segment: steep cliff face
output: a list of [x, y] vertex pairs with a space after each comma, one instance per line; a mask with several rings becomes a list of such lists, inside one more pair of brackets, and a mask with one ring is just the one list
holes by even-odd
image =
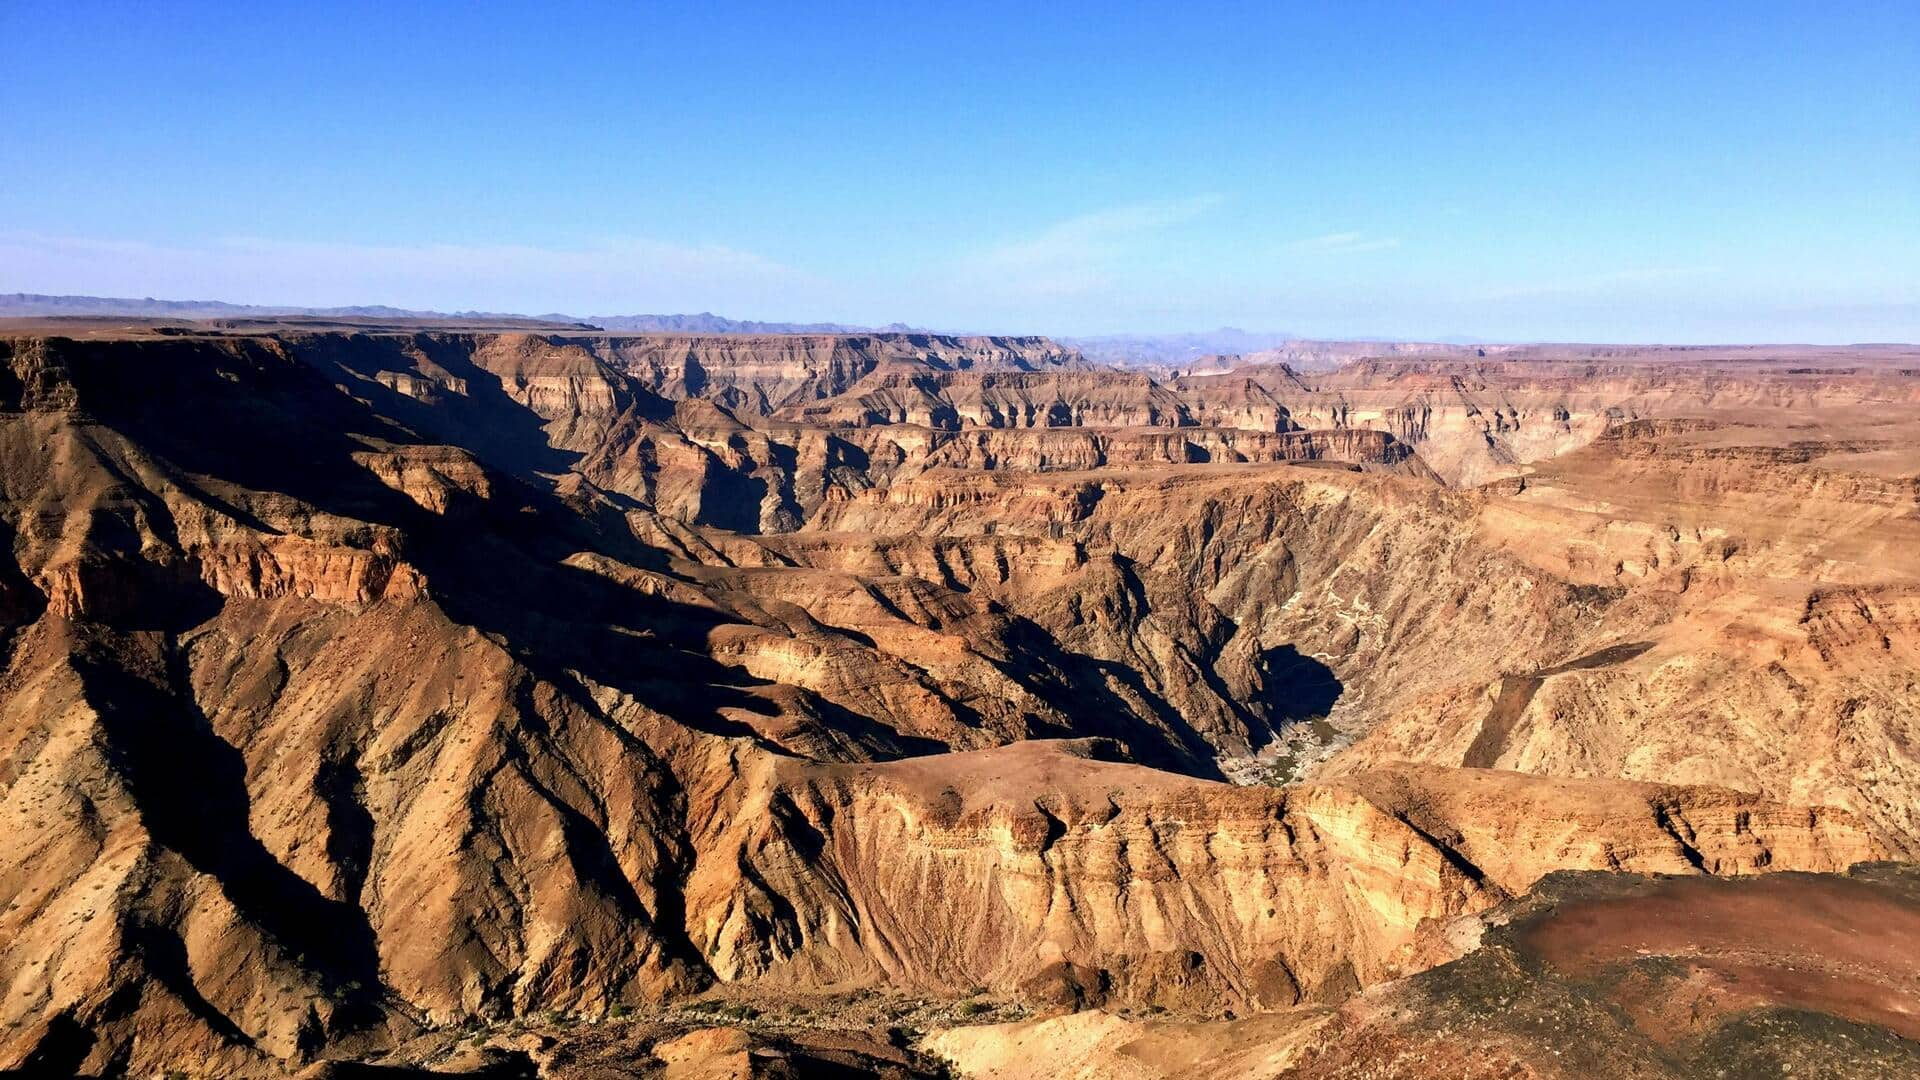
[[1535, 467], [1515, 493], [1483, 503], [1474, 530], [1483, 543], [1570, 585], [1602, 612], [1611, 635], [1553, 655], [1513, 655], [1483, 679], [1430, 687], [1415, 713], [1390, 709], [1332, 770], [1410, 759], [1568, 775], [1600, 775], [1729, 786], [1792, 801], [1849, 806], [1905, 851], [1917, 837], [1911, 797], [1891, 794], [1915, 781], [1915, 705], [1920, 702], [1913, 603], [1920, 508], [1896, 449], [1835, 439], [1808, 441], [1791, 428], [1693, 423], [1660, 427], [1629, 425], [1591, 448]]
[[692, 931], [720, 977], [812, 986], [905, 985], [928, 991], [971, 985], [1067, 1003], [1129, 1002], [1211, 1012], [1329, 1000], [1407, 969], [1419, 932], [1524, 891], [1550, 870], [1568, 868], [1741, 875], [1783, 865], [1834, 871], [1884, 850], [1844, 814], [1797, 810], [1730, 793], [1435, 770], [1391, 770], [1283, 791], [1207, 784], [1085, 757], [1081, 747], [1032, 742], [971, 754], [827, 769], [787, 765], [764, 799], [735, 813], [723, 846], [740, 851], [710, 875], [704, 862], [689, 882], [689, 907], [707, 915]]
[[[821, 403], [789, 409], [782, 415], [799, 422], [833, 427], [904, 423], [948, 431], [964, 427], [995, 428], [1125, 427], [1183, 426], [1194, 423], [1176, 396], [1149, 378], [1106, 371], [960, 375], [893, 366], [858, 382], [844, 394]], [[1265, 430], [1285, 430], [1280, 425]]]
[[[1531, 471], [1515, 491], [1446, 489], [1395, 436], [1353, 424], [1309, 431], [1176, 424], [1048, 427], [1002, 390], [1082, 393], [1041, 344], [958, 340], [722, 341], [689, 384], [684, 341], [580, 335], [242, 333], [117, 340], [0, 339], [0, 1068], [103, 1074], [179, 1067], [267, 1074], [325, 1055], [352, 1057], [473, 1019], [605, 1013], [721, 985], [789, 991], [989, 989], [1032, 1002], [1158, 1005], [1197, 1014], [1330, 1001], [1443, 956], [1445, 927], [1567, 867], [1715, 875], [1784, 868], [1830, 871], [1911, 843], [1914, 611], [1898, 575], [1909, 511], [1896, 484], [1841, 486], [1830, 474], [1899, 479], [1865, 444], [1781, 466], [1814, 472], [1735, 483], [1751, 459], [1704, 444], [1624, 451], [1631, 432]], [[913, 364], [1003, 423], [819, 425], [794, 419], [793, 405], [857, 391], [867, 350], [886, 349], [868, 372]], [[1214, 782], [1285, 747], [1330, 713], [1333, 756], [1309, 783], [1274, 789]], [[1729, 470], [1668, 516], [1629, 501], [1645, 470]], [[1142, 387], [1126, 381], [1091, 416], [1131, 416]]]
[[[1380, 477], [1275, 466], [1256, 469], [1202, 467], [1174, 475], [1145, 473], [926, 475], [825, 506], [810, 531], [766, 540], [787, 559], [863, 572], [881, 566], [959, 585], [971, 596], [988, 596], [1087, 658], [1137, 673], [1133, 688], [1191, 725], [1216, 753], [1245, 754], [1266, 744], [1286, 720], [1325, 713], [1340, 702], [1388, 697], [1396, 704], [1523, 656], [1578, 655], [1607, 644], [1610, 630], [1594, 624], [1595, 606], [1576, 588], [1475, 539], [1472, 522], [1478, 499]], [[1047, 544], [1062, 550], [1039, 573], [1029, 549]]]
[[[575, 472], [594, 484], [685, 522], [748, 533], [789, 531], [802, 526], [825, 502], [934, 467], [1051, 469], [1209, 461], [1329, 461], [1428, 476], [1408, 447], [1374, 431], [1297, 432], [1278, 414], [1260, 430], [1226, 427], [1197, 428], [1174, 395], [1144, 377], [1078, 370], [1074, 355], [1040, 338], [954, 338], [908, 335], [679, 338], [422, 332], [418, 334], [289, 334], [271, 344], [427, 437], [460, 447], [507, 471]], [[224, 350], [266, 347], [242, 339], [178, 346]], [[1136, 429], [1181, 428], [1177, 436]]]
[[1174, 431], [1073, 429], [1038, 432], [1016, 432], [974, 429], [929, 437], [924, 455], [908, 454], [887, 479], [900, 479], [931, 467], [983, 471], [1084, 471], [1101, 468], [1213, 463], [1323, 462], [1434, 480], [1439, 481], [1405, 444], [1382, 432], [1356, 429], [1282, 432], [1278, 433], [1229, 428], [1182, 427]]
[[1252, 364], [1171, 379], [1168, 384], [1193, 414], [1234, 413], [1255, 396], [1270, 397], [1298, 427], [1361, 427], [1382, 430], [1405, 442], [1450, 483], [1472, 486], [1525, 472], [1525, 466], [1585, 447], [1616, 425], [1644, 418], [1807, 414], [1856, 407], [1889, 406], [1902, 414], [1920, 401], [1920, 385], [1908, 354], [1898, 351], [1834, 360], [1815, 348], [1785, 349], [1786, 360], [1773, 360], [1765, 350], [1568, 347], [1466, 347], [1460, 355], [1390, 357], [1375, 351], [1329, 371], [1305, 374], [1285, 365]]
[[923, 371], [1038, 371], [1077, 361], [1078, 355], [1043, 338], [893, 334], [813, 335], [635, 336], [585, 339], [588, 347], [611, 366], [667, 398], [707, 397], [730, 409], [758, 414], [842, 394], [878, 369], [897, 367]]
[[1284, 791], [1207, 784], [1042, 743], [878, 765], [824, 766], [764, 751], [750, 737], [709, 735], [605, 684], [553, 685], [422, 603], [356, 615], [252, 601], [180, 641], [93, 633], [56, 664], [36, 640], [14, 662], [49, 673], [10, 702], [41, 719], [10, 734], [8, 885], [8, 1060], [83, 1071], [148, 1070], [190, 1054], [224, 1071], [256, 1071], [321, 1052], [388, 1045], [428, 1026], [551, 1012], [591, 1014], [721, 982], [816, 990], [887, 986], [934, 993], [974, 984], [1038, 1002], [1151, 1004], [1203, 1013], [1327, 1000], [1407, 968], [1433, 924], [1489, 906], [1561, 866], [1686, 873], [1835, 868], [1882, 852], [1845, 814], [1798, 811], [1720, 792], [1399, 770]]
[[937, 1033], [927, 1043], [966, 1076], [1013, 1080], [1071, 1075], [1089, 1080], [1270, 1077], [1292, 1080], [1361, 1076], [1430, 1076], [1567, 1080], [1605, 1075], [1680, 1080], [1728, 1075], [1818, 1075], [1862, 1080], [1920, 1072], [1910, 990], [1916, 962], [1901, 943], [1920, 928], [1920, 891], [1912, 868], [1882, 865], [1831, 876], [1788, 875], [1730, 880], [1566, 873], [1552, 876], [1534, 895], [1479, 918], [1477, 946], [1457, 961], [1353, 998], [1337, 1009], [1304, 1009], [1213, 1024], [1092, 1012], [1015, 1023], [961, 1027]]

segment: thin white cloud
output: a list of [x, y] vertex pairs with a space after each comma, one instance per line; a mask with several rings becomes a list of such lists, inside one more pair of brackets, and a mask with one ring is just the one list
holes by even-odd
[[1297, 240], [1287, 245], [1287, 250], [1293, 253], [1331, 255], [1354, 254], [1391, 249], [1399, 246], [1400, 240], [1396, 237], [1369, 237], [1361, 232], [1349, 231], [1328, 234]]
[[1166, 230], [1198, 218], [1223, 201], [1220, 195], [1209, 194], [1180, 199], [1137, 203], [1084, 214], [1055, 223], [1034, 234], [963, 255], [954, 265], [955, 278], [964, 287], [989, 289], [1042, 297], [1084, 294], [1108, 287], [1143, 242]]
[[0, 235], [0, 290], [140, 296], [311, 306], [375, 303], [424, 308], [492, 308], [498, 310], [693, 310], [760, 299], [770, 301], [810, 282], [802, 273], [759, 255], [719, 246], [687, 246], [645, 239], [618, 239], [575, 248], [504, 244], [443, 244], [409, 245], [293, 242], [252, 238], [228, 238], [198, 243], [167, 244], [31, 235]]

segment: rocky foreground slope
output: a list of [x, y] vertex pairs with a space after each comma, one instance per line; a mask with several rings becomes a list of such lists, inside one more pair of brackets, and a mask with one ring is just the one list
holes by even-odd
[[1000, 1080], [1068, 1076], [1150, 1078], [1441, 1076], [1463, 1078], [1689, 1078], [1804, 1075], [1866, 1079], [1920, 1074], [1920, 1028], [1910, 1003], [1920, 967], [1907, 943], [1920, 928], [1920, 878], [1911, 867], [1879, 865], [1842, 875], [1775, 875], [1763, 880], [1651, 879], [1637, 875], [1556, 874], [1531, 896], [1459, 928], [1480, 936], [1475, 948], [1457, 961], [1356, 997], [1337, 1008], [1305, 1008], [1246, 1019], [1202, 1023], [1092, 1011], [1054, 1018], [960, 1028], [935, 1036], [929, 1045], [969, 1075]]
[[[698, 996], [977, 995], [1030, 1008], [1164, 1009], [1193, 1019], [1322, 1006], [1458, 954], [1449, 929], [1563, 869], [1697, 875], [1821, 871], [1914, 852], [1919, 639], [1913, 446], [1920, 378], [1901, 368], [1627, 373], [1597, 385], [1524, 366], [1437, 387], [1421, 369], [1349, 367], [1323, 383], [1266, 371], [1216, 384], [1104, 372], [1044, 340], [871, 335], [717, 338], [502, 332], [186, 331], [16, 335], [0, 346], [0, 1068], [264, 1075], [331, 1058], [421, 1062], [456, 1033], [674, 1007]], [[819, 1046], [789, 1032], [787, 1049], [918, 1070], [920, 1050]], [[491, 1051], [565, 1075], [566, 1053], [506, 1040]], [[758, 1045], [705, 1037], [668, 1054], [754, 1057]], [[1464, 449], [1478, 445], [1512, 458], [1481, 488]], [[651, 1036], [619, 1068], [668, 1069]]]

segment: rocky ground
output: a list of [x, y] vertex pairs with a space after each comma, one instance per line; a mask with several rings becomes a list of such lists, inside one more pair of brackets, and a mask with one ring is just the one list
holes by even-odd
[[968, 1075], [1005, 1080], [1028, 1077], [1647, 1077], [1883, 1077], [1920, 1075], [1913, 992], [1920, 970], [1907, 943], [1920, 924], [1920, 877], [1910, 865], [1880, 864], [1841, 875], [1786, 874], [1743, 880], [1565, 873], [1552, 875], [1526, 898], [1485, 913], [1455, 932], [1479, 936], [1478, 944], [1461, 958], [1409, 978], [1375, 987], [1336, 1007], [1292, 1010], [1214, 1024], [1093, 1012], [944, 1030], [924, 1042]]
[[[1752, 1051], [1755, 1070], [1810, 1054], [1904, 1068], [1913, 987], [1879, 968], [1820, 969], [1855, 989], [1821, 995], [1780, 963], [1713, 936], [1723, 922], [1777, 924], [1902, 887], [1898, 871], [1845, 871], [1919, 844], [1920, 362], [1909, 350], [1609, 351], [1361, 359], [1324, 375], [1261, 364], [1170, 378], [1104, 370], [1044, 339], [877, 335], [613, 335], [559, 329], [39, 323], [0, 342], [0, 1066], [83, 1074], [528, 1070], [554, 1075], [939, 1074], [999, 1075], [1084, 1043], [1086, 1076], [1182, 1075], [1236, 1046], [1274, 1075], [1447, 1075], [1451, 1064], [1553, 1076], [1552, 1051], [1613, 1044], [1646, 1075], [1677, 1075]], [[1788, 903], [1723, 901], [1717, 882], [1784, 870], [1829, 875]], [[1572, 904], [1563, 871], [1592, 871], [1591, 939], [1511, 930]], [[1627, 942], [1601, 901], [1610, 889], [1683, 929], [1678, 938]], [[1471, 1003], [1494, 993], [1572, 1018], [1559, 1026]], [[1622, 947], [1680, 959], [1624, 973]], [[1484, 912], [1509, 913], [1472, 953]], [[1430, 1030], [1479, 1032], [1449, 1049]], [[1353, 1058], [1369, 1039], [1401, 1056]]]
[[[1860, 1078], [1913, 1075], [1920, 1067], [1912, 988], [1920, 970], [1906, 945], [1920, 926], [1920, 878], [1909, 865], [1873, 864], [1842, 874], [1788, 874], [1738, 880], [1556, 872], [1523, 899], [1456, 922], [1449, 934], [1468, 951], [1459, 959], [1334, 1004], [1199, 1021], [1158, 1008], [1031, 1009], [976, 993], [942, 1001], [863, 994], [827, 998], [757, 993], [745, 1000], [725, 995], [603, 1018], [546, 1017], [432, 1033], [359, 1066], [368, 1075], [543, 1075], [564, 1078], [685, 1076], [1064, 1077], [1726, 1077], [1803, 1075]], [[340, 1067], [321, 1065], [309, 1075], [348, 1075]]]

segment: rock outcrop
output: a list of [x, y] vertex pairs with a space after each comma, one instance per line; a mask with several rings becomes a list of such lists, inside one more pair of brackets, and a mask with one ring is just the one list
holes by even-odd
[[[1037, 1006], [1159, 1007], [1194, 1016], [1326, 1005], [1449, 956], [1452, 928], [1566, 868], [1720, 877], [1783, 869], [1831, 872], [1915, 845], [1916, 527], [1898, 373], [1651, 380], [1565, 404], [1607, 420], [1493, 487], [1465, 488], [1427, 458], [1448, 428], [1415, 393], [1371, 421], [1296, 374], [1213, 388], [1098, 372], [1045, 340], [876, 335], [712, 338], [519, 332], [271, 332], [0, 337], [0, 1069], [99, 1074], [194, 1069], [256, 1075], [393, 1051], [461, 1028], [551, 1015], [601, 1017], [706, 991], [947, 994], [974, 987]], [[1887, 432], [1819, 443], [1747, 413], [1772, 396], [1812, 411], [1885, 401]], [[1738, 399], [1740, 419], [1619, 424], [1680, 385], [1688, 406]], [[1555, 391], [1476, 370], [1470, 396], [1509, 394], [1524, 428]]]
[[1920, 1072], [1920, 1027], [1914, 1023], [1914, 961], [1903, 939], [1920, 928], [1920, 890], [1912, 869], [1874, 865], [1843, 875], [1780, 875], [1762, 880], [1654, 879], [1631, 875], [1557, 874], [1533, 896], [1490, 913], [1476, 947], [1456, 961], [1351, 1000], [1337, 1009], [1307, 1009], [1225, 1022], [1149, 1020], [1096, 1011], [1020, 1023], [956, 1028], [936, 1034], [927, 1044], [970, 1078], [1009, 1080], [1070, 1075], [1095, 1079], [1402, 1076], [1577, 1078], [1605, 1075], [1675, 1080], [1733, 1075], [1908, 1076]]

